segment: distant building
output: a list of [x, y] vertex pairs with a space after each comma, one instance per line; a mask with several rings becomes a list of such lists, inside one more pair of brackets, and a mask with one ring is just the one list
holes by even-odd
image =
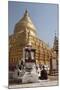
[[58, 37], [55, 35], [54, 39], [53, 48], [51, 49], [52, 53], [52, 57], [50, 61], [50, 64], [51, 74], [55, 74], [58, 73]]
[[23, 16], [18, 22], [15, 26], [14, 33], [13, 34], [9, 36], [9, 70], [12, 70], [17, 67], [15, 66], [18, 64], [19, 60], [21, 60], [23, 56], [23, 49], [26, 45], [31, 44], [32, 46], [32, 47], [36, 48], [36, 63], [48, 65], [49, 67], [50, 63], [50, 58], [51, 54], [50, 49], [47, 44], [38, 38], [35, 26], [34, 25], [32, 22], [32, 21], [29, 14], [27, 10], [26, 10]]

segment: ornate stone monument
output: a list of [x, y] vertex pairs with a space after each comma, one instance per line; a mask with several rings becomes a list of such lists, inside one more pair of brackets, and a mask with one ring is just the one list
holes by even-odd
[[34, 82], [38, 82], [38, 75], [36, 70], [36, 66], [35, 53], [35, 49], [30, 46], [29, 46], [24, 49], [25, 55], [24, 59], [25, 57], [24, 61], [25, 59], [25, 73], [22, 79], [22, 83], [27, 83]]

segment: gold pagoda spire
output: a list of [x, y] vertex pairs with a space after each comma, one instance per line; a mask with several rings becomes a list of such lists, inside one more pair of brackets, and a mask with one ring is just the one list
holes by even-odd
[[24, 16], [28, 17], [29, 14], [27, 9], [26, 8], [24, 15]]
[[[14, 33], [20, 32], [20, 27], [22, 30], [27, 28], [28, 31], [29, 29], [35, 32], [36, 30], [36, 29], [33, 23], [29, 14], [28, 10], [26, 9], [23, 16], [16, 25], [15, 28]], [[19, 29], [19, 30], [18, 31], [18, 29]]]

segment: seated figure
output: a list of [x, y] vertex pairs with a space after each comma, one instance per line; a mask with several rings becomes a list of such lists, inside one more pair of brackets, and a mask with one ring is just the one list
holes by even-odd
[[44, 66], [43, 65], [43, 70], [41, 72], [41, 76], [38, 78], [42, 80], [47, 80], [48, 78], [48, 76], [47, 71], [46, 71]]

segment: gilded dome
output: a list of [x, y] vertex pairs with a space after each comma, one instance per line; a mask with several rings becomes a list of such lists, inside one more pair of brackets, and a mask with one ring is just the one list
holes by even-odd
[[32, 21], [27, 10], [26, 10], [23, 16], [15, 26], [14, 34], [15, 33], [22, 31], [21, 30], [22, 28], [22, 30], [27, 28], [29, 30], [30, 29], [34, 31], [36, 31], [36, 29], [33, 23], [32, 22]]

